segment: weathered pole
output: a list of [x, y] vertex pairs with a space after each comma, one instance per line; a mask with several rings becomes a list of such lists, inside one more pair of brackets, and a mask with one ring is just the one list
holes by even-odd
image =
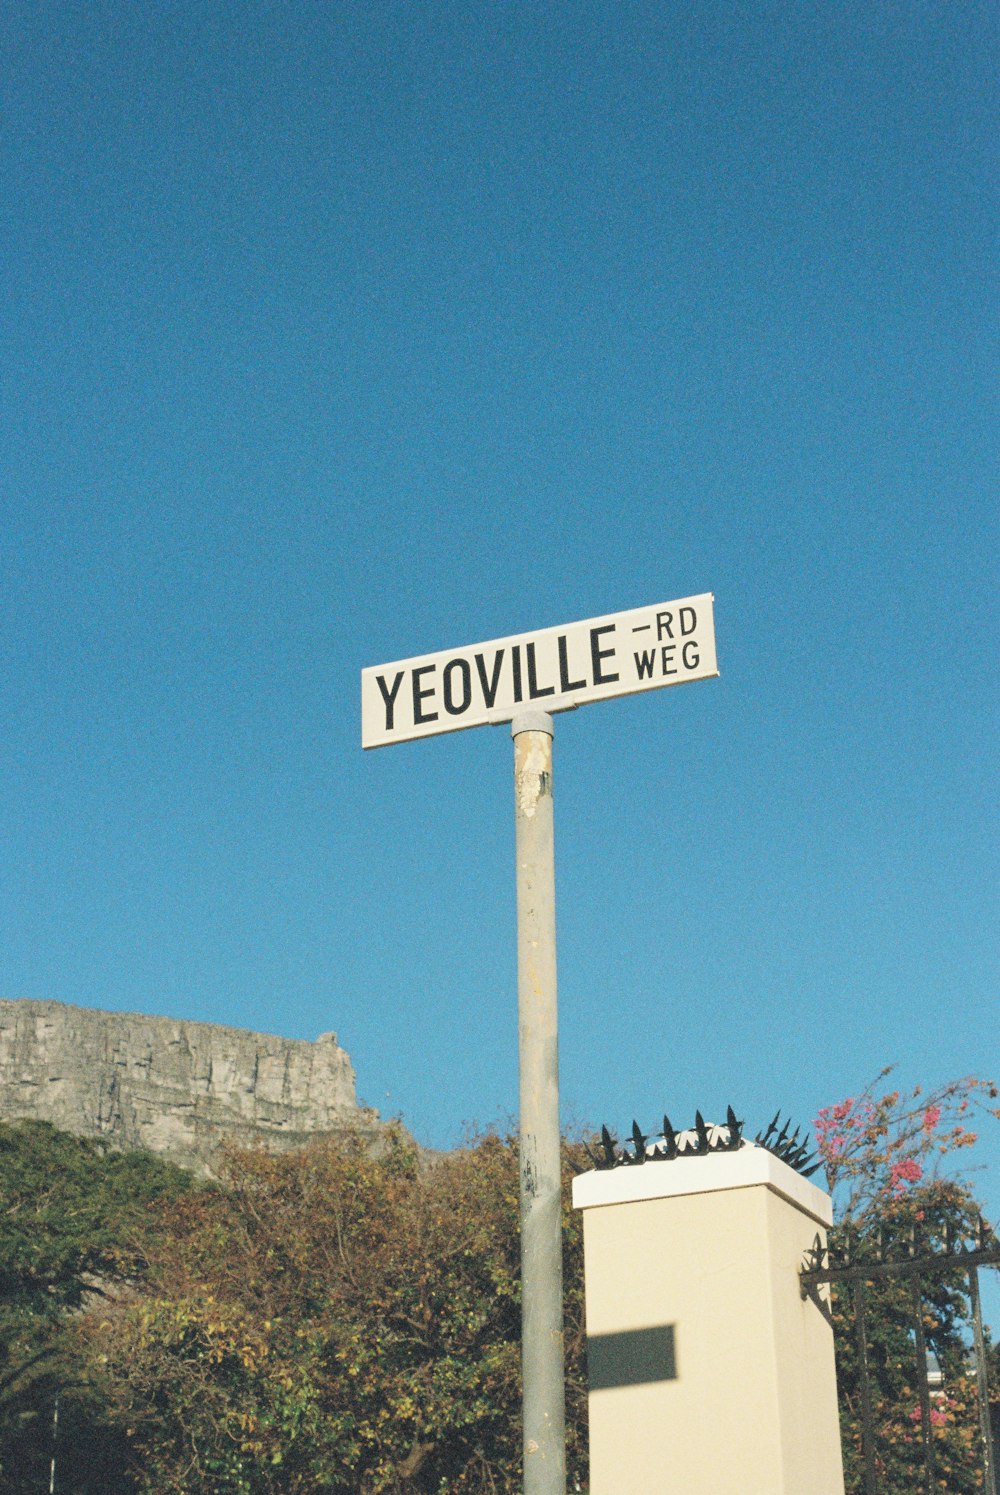
[[560, 1143], [558, 1083], [553, 800], [552, 793], [553, 718], [543, 711], [528, 710], [513, 717], [511, 731], [514, 742], [520, 1091], [520, 1193], [523, 1403], [523, 1495], [566, 1495]]

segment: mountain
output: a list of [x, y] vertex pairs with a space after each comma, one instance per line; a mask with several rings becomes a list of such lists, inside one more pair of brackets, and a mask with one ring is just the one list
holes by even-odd
[[354, 1070], [332, 1031], [310, 1042], [199, 1022], [77, 1007], [53, 1001], [0, 1000], [0, 1120], [40, 1119], [76, 1135], [105, 1138], [116, 1149], [143, 1148], [201, 1172], [211, 1171], [213, 1156], [224, 1141], [281, 1151], [301, 1146], [316, 1136], [353, 1131], [372, 1146], [384, 1127], [375, 1111], [357, 1106]]

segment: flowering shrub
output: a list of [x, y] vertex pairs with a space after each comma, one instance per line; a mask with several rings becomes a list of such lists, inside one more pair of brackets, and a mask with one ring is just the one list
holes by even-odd
[[943, 1160], [974, 1145], [978, 1136], [968, 1123], [974, 1114], [1000, 1116], [1000, 1109], [993, 1105], [999, 1093], [993, 1082], [968, 1076], [945, 1085], [925, 1096], [920, 1085], [905, 1094], [897, 1089], [878, 1094], [880, 1085], [892, 1072], [888, 1066], [863, 1092], [820, 1110], [814, 1122], [815, 1137], [840, 1225], [858, 1225], [884, 1215], [887, 1209], [911, 1196], [915, 1186], [922, 1186], [922, 1206], [953, 1196], [956, 1186], [969, 1192], [967, 1181], [950, 1173]]

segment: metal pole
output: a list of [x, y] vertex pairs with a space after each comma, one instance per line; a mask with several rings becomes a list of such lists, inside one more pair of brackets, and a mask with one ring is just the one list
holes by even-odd
[[50, 1469], [49, 1495], [54, 1495], [56, 1484], [56, 1459], [58, 1432], [59, 1394], [55, 1395], [52, 1429], [52, 1451]]
[[988, 1379], [988, 1365], [985, 1347], [977, 1268], [973, 1265], [969, 1270], [969, 1283], [973, 1320], [977, 1391], [979, 1411], [985, 1495], [997, 1495], [997, 1489], [992, 1434]]
[[862, 1447], [865, 1495], [877, 1495], [875, 1447], [868, 1362], [865, 1311], [865, 1282], [859, 1279], [854, 1283], [854, 1295], [857, 1350], [859, 1362], [861, 1400], [862, 1404]]
[[523, 1495], [566, 1495], [560, 1148], [558, 1081], [553, 802], [552, 793], [552, 716], [533, 709], [513, 718], [516, 851], [520, 1086], [520, 1185], [523, 1403]]
[[911, 1285], [911, 1298], [914, 1316], [915, 1345], [921, 1416], [921, 1430], [924, 1454], [926, 1495], [934, 1495], [935, 1485], [933, 1435], [928, 1377], [927, 1353], [923, 1322], [923, 1297], [919, 1279], [914, 1279]]

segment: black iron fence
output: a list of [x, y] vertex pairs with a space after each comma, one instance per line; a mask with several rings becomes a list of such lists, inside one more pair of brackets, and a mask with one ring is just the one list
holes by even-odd
[[947, 1223], [934, 1239], [920, 1239], [914, 1226], [902, 1237], [888, 1239], [882, 1231], [862, 1241], [845, 1237], [838, 1245], [824, 1247], [818, 1238], [800, 1272], [802, 1296], [811, 1298], [831, 1318], [831, 1305], [819, 1289], [832, 1286], [853, 1317], [853, 1344], [860, 1415], [861, 1464], [864, 1495], [883, 1495], [889, 1487], [874, 1420], [870, 1295], [890, 1280], [897, 1285], [892, 1306], [896, 1321], [908, 1318], [912, 1337], [913, 1377], [920, 1408], [913, 1411], [911, 1426], [919, 1422], [923, 1487], [928, 1495], [955, 1488], [949, 1482], [942, 1483], [935, 1429], [934, 1395], [928, 1373], [928, 1344], [924, 1326], [928, 1298], [945, 1282], [962, 1279], [967, 1283], [968, 1313], [972, 1326], [972, 1352], [979, 1428], [974, 1442], [981, 1481], [974, 1486], [988, 1495], [998, 1495], [991, 1408], [989, 1358], [981, 1311], [979, 1272], [982, 1267], [1000, 1267], [1000, 1245], [981, 1219], [972, 1235], [959, 1234]]

